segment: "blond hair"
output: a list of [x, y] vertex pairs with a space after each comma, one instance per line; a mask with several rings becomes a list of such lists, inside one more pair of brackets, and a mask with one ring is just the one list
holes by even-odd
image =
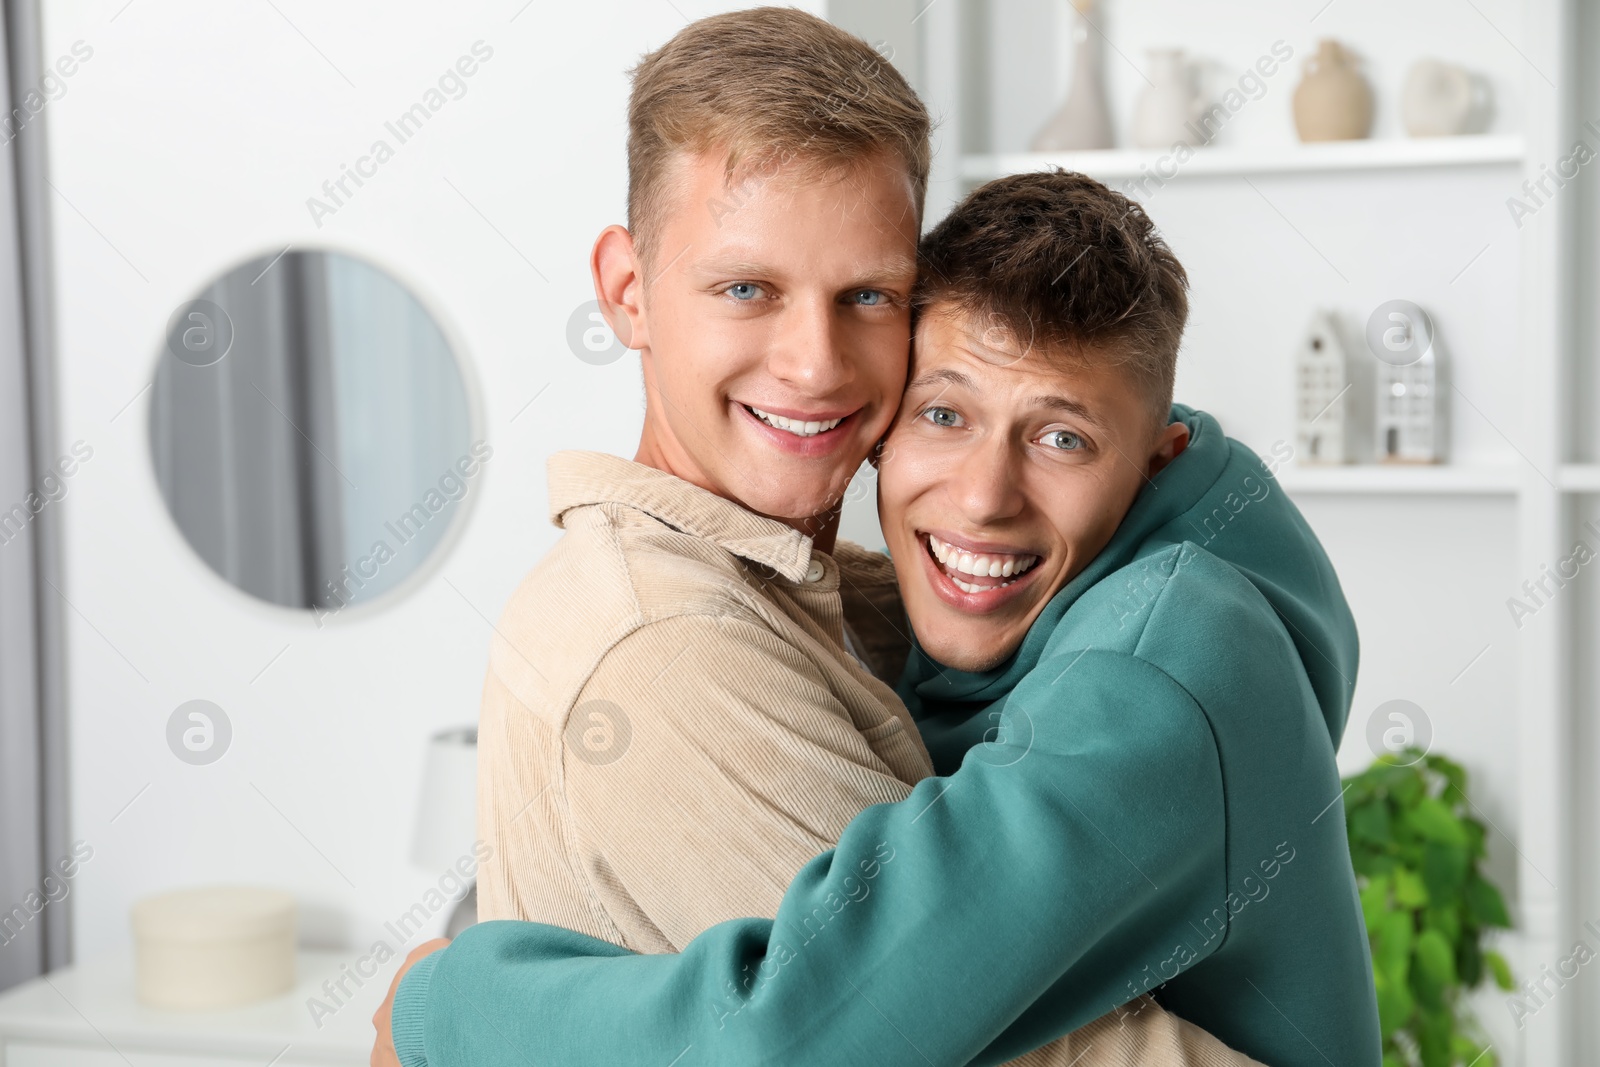
[[707, 17], [689, 25], [635, 66], [629, 108], [629, 226], [644, 261], [649, 262], [670, 191], [670, 168], [676, 154], [724, 150], [729, 185], [741, 169], [775, 169], [792, 161], [835, 170], [880, 154], [905, 165], [920, 218], [931, 158], [927, 109], [898, 71], [866, 42], [813, 15], [790, 8], [762, 7]]

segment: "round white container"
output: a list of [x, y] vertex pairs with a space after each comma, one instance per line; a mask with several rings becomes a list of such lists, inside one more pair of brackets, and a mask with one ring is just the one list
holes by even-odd
[[217, 1009], [243, 1005], [287, 992], [294, 984], [295, 911], [293, 897], [281, 891], [243, 887], [213, 887], [172, 892], [139, 900], [131, 910], [136, 949], [137, 990], [140, 1001], [155, 1007], [186, 1010]]

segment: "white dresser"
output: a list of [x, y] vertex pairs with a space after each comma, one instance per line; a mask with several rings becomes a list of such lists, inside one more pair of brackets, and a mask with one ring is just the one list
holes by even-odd
[[360, 953], [302, 952], [297, 956], [296, 987], [291, 994], [242, 1008], [213, 1012], [175, 1012], [148, 1008], [136, 1002], [131, 955], [74, 965], [0, 993], [0, 1067], [347, 1067], [368, 1065], [374, 1035], [370, 1020], [400, 960], [394, 959], [358, 989], [348, 977], [344, 985], [353, 995], [335, 994], [345, 1002], [330, 1015], [322, 1013], [319, 1027], [306, 1003], [313, 996], [332, 1006], [322, 984], [346, 974]]

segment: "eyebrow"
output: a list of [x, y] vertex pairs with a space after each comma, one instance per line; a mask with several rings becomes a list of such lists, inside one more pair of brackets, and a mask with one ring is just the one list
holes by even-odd
[[1030, 398], [1029, 403], [1035, 406], [1061, 411], [1075, 416], [1101, 429], [1105, 428], [1103, 423], [1090, 408], [1080, 402], [1067, 397], [1046, 394]]
[[[861, 269], [846, 288], [858, 288], [875, 284], [906, 284], [914, 281], [917, 271], [915, 257], [907, 255], [888, 258]], [[693, 266], [697, 271], [728, 277], [770, 277], [783, 273], [771, 265], [748, 259], [723, 260], [712, 257], [695, 262]]]
[[[1100, 429], [1105, 429], [1105, 425], [1088, 406], [1069, 397], [1053, 394], [1042, 394], [1029, 398], [1025, 403], [1031, 406], [1064, 412], [1078, 417]], [[908, 392], [937, 385], [965, 389], [971, 392], [979, 391], [973, 379], [963, 372], [950, 368], [942, 368], [920, 375], [906, 387]]]
[[907, 386], [906, 392], [939, 384], [976, 391], [976, 385], [969, 376], [955, 369], [941, 368], [920, 375]]

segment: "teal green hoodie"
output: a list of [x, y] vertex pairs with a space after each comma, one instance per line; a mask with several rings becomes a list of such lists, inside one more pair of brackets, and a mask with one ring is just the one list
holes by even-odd
[[838, 845], [799, 871], [774, 919], [734, 920], [709, 929], [677, 955], [642, 956], [566, 930], [529, 923], [482, 923], [415, 967], [395, 997], [394, 1034], [403, 1065], [622, 1064], [1000, 1064], [1150, 992], [1166, 1007], [1273, 1067], [1377, 1067], [1381, 1056], [1370, 960], [1346, 844], [1336, 752], [1357, 671], [1357, 633], [1329, 561], [1266, 465], [1204, 414], [1176, 407], [1192, 433], [1189, 448], [1146, 487], [1105, 550], [1052, 600], [1010, 662], [985, 674], [956, 673], [915, 653], [900, 687], [933, 752], [938, 776], [920, 782], [904, 802], [870, 807], [849, 824]]

